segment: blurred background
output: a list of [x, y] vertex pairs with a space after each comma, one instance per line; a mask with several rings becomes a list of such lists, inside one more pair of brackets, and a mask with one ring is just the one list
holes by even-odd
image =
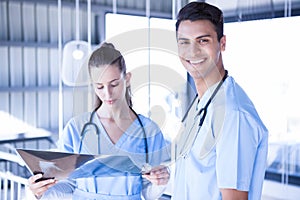
[[[171, 139], [176, 136], [178, 125], [189, 103], [194, 95], [193, 83], [178, 59], [175, 32], [175, 23], [177, 11], [190, 1], [186, 0], [14, 0], [0, 0], [0, 179], [1, 194], [4, 200], [10, 198], [31, 199], [26, 187], [26, 178], [30, 175], [15, 153], [15, 148], [24, 148], [47, 149], [55, 148], [55, 143], [67, 121], [75, 115], [92, 109], [93, 97], [86, 70], [86, 64], [89, 54], [104, 41], [113, 42], [124, 55], [128, 69], [132, 74], [133, 106], [136, 111], [150, 117], [159, 124], [167, 138]], [[299, 199], [300, 193], [300, 104], [300, 81], [298, 77], [300, 36], [300, 0], [205, 0], [223, 9], [225, 21], [224, 30], [228, 40], [224, 57], [225, 67], [250, 96], [270, 133], [268, 164], [263, 191], [263, 199], [290, 200]], [[172, 194], [172, 180], [164, 198]]]

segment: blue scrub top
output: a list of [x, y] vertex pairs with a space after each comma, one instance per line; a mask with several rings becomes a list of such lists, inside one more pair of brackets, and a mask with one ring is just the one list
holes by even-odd
[[[66, 196], [70, 196], [74, 199], [90, 199], [139, 200], [141, 199], [142, 191], [147, 191], [148, 188], [153, 187], [148, 191], [152, 191], [159, 196], [165, 187], [152, 185], [150, 182], [142, 178], [141, 174], [133, 174], [125, 172], [114, 177], [113, 173], [108, 173], [106, 177], [102, 175], [98, 178], [96, 174], [92, 173], [97, 171], [96, 167], [85, 173], [91, 173], [90, 177], [65, 180], [60, 182], [48, 190], [44, 195], [43, 199], [59, 198], [63, 198]], [[100, 133], [100, 154], [126, 155], [131, 157], [140, 168], [145, 162], [145, 145], [144, 130], [146, 134], [149, 158], [149, 163], [152, 167], [158, 165], [170, 158], [170, 153], [167, 148], [167, 142], [165, 141], [160, 129], [154, 122], [142, 115], [138, 115], [145, 129], [143, 130], [137, 118], [126, 131], [122, 135], [115, 145], [112, 143], [107, 133], [101, 123], [97, 115], [94, 115], [92, 121], [98, 126]], [[84, 113], [82, 115], [72, 118], [67, 124], [57, 144], [60, 151], [76, 153], [90, 153], [84, 144], [81, 151], [79, 152], [81, 140], [80, 135], [84, 124], [90, 120], [91, 113]], [[94, 134], [95, 136], [95, 145], [97, 145], [98, 137], [92, 132], [88, 134]], [[145, 194], [152, 196], [156, 194], [146, 193]]]
[[[228, 77], [225, 81], [217, 94], [208, 108], [207, 114], [204, 123], [200, 129], [192, 147], [185, 155], [180, 157], [176, 163], [174, 186], [172, 200], [196, 200], [201, 199], [218, 200], [222, 199], [220, 188], [236, 189], [243, 191], [248, 191], [248, 200], [255, 200], [261, 199], [262, 188], [266, 166], [268, 143], [268, 132], [251, 101], [241, 87], [236, 83], [232, 77]], [[214, 85], [206, 92], [198, 104], [198, 110], [205, 105], [216, 85]], [[191, 111], [196, 114], [197, 110]]]

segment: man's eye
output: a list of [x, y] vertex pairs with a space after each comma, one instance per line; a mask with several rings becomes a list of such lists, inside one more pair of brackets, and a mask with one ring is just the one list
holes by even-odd
[[200, 39], [199, 42], [201, 44], [206, 44], [210, 41], [207, 39]]
[[182, 40], [184, 41], [179, 41], [178, 44], [181, 45], [186, 45], [191, 43], [188, 41], [186, 41]]

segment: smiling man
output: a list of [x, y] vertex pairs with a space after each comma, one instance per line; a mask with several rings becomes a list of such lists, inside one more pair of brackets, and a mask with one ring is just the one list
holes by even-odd
[[244, 91], [227, 72], [224, 67], [222, 56], [226, 46], [226, 38], [223, 34], [223, 13], [219, 8], [203, 2], [191, 2], [181, 9], [177, 17], [176, 30], [179, 56], [183, 65], [195, 82], [197, 96], [188, 114], [192, 116], [185, 121], [186, 125], [186, 129], [178, 139], [177, 157], [174, 186], [173, 200], [257, 200], [261, 199], [261, 195], [266, 165], [268, 142], [268, 132], [260, 118], [252, 102]]

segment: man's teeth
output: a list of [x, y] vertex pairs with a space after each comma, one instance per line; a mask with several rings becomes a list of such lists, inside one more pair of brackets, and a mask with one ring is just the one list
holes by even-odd
[[198, 64], [204, 61], [204, 59], [200, 59], [202, 60], [200, 60], [190, 61], [192, 60], [188, 61], [192, 64]]

